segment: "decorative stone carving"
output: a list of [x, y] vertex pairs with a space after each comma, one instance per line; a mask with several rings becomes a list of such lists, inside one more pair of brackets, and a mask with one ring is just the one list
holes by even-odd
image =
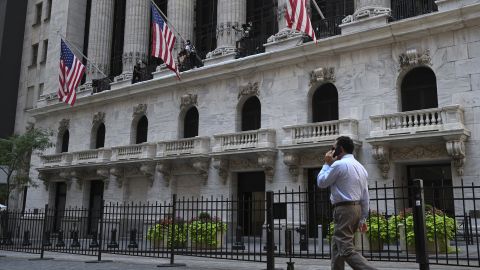
[[163, 177], [165, 181], [165, 183], [167, 187], [170, 185], [171, 177], [171, 166], [169, 163], [165, 162], [158, 162], [156, 166], [156, 171], [162, 174]]
[[[72, 184], [70, 183], [75, 182], [78, 190], [82, 190], [83, 186], [83, 182], [82, 177], [84, 176], [80, 171], [76, 170], [72, 170], [70, 174], [71, 178], [67, 183]], [[68, 188], [70, 189], [70, 185]]]
[[105, 122], [105, 113], [103, 112], [98, 112], [94, 115], [92, 123], [94, 127], [95, 126], [101, 125], [100, 124]]
[[236, 53], [236, 49], [232, 47], [224, 47], [220, 48], [216, 48], [214, 51], [207, 53], [206, 57], [207, 59], [211, 59], [217, 57], [226, 55]]
[[181, 102], [180, 109], [183, 110], [189, 107], [193, 106], [197, 106], [197, 94], [186, 94], [181, 96]]
[[195, 170], [199, 173], [201, 178], [205, 185], [208, 179], [208, 173], [209, 171], [210, 159], [208, 158], [205, 159], [197, 159], [193, 161], [192, 165]]
[[114, 177], [117, 184], [118, 188], [122, 188], [123, 184], [124, 176], [124, 171], [122, 167], [118, 167], [117, 166], [110, 168], [109, 173]]
[[391, 10], [390, 8], [382, 7], [367, 6], [356, 10], [354, 14], [346, 16], [342, 21], [342, 25], [343, 24], [351, 23], [356, 21], [379, 16], [383, 15], [388, 16], [392, 15], [391, 14]]
[[270, 182], [273, 182], [274, 173], [275, 169], [275, 159], [276, 153], [272, 153], [268, 152], [269, 153], [260, 153], [258, 156], [258, 162], [259, 166], [263, 168], [265, 173], [266, 180]]
[[65, 131], [69, 129], [69, 124], [70, 120], [68, 119], [62, 119], [59, 124], [58, 132], [59, 134], [63, 134]]
[[464, 164], [466, 159], [465, 152], [465, 138], [460, 138], [459, 140], [455, 140], [447, 141], [446, 144], [446, 148], [448, 153], [451, 157], [453, 161], [453, 164], [456, 169], [457, 173], [459, 176], [463, 176], [464, 172]]
[[380, 145], [378, 146], [373, 146], [372, 151], [372, 155], [374, 159], [378, 162], [379, 169], [381, 170], [382, 175], [385, 180], [388, 176], [389, 171], [390, 167], [389, 150], [387, 146]]
[[218, 170], [218, 173], [225, 185], [228, 175], [229, 162], [227, 159], [215, 157], [213, 159], [213, 167]]
[[294, 181], [296, 182], [298, 178], [299, 172], [299, 163], [300, 159], [298, 154], [297, 153], [293, 153], [287, 152], [285, 153], [284, 154], [284, 159], [283, 157], [284, 164], [288, 166], [290, 174], [292, 175]]
[[63, 170], [59, 172], [58, 176], [63, 179], [68, 180], [70, 179], [71, 175], [70, 173], [72, 173], [68, 170]]
[[429, 159], [433, 159], [447, 156], [446, 149], [442, 145], [438, 144], [431, 145], [418, 145], [414, 147], [404, 147], [392, 148], [390, 151], [392, 160], [410, 160]]
[[110, 175], [109, 172], [108, 168], [104, 168], [100, 167], [102, 168], [98, 168], [96, 171], [97, 176], [101, 177], [103, 179], [109, 178]]
[[253, 82], [249, 82], [247, 85], [240, 87], [238, 96], [238, 100], [239, 100], [245, 97], [254, 96], [259, 96], [259, 83], [257, 82], [251, 83]]
[[134, 107], [133, 114], [133, 118], [137, 118], [142, 116], [146, 114], [147, 108], [147, 104], [138, 104], [138, 105]]
[[150, 183], [150, 187], [152, 187], [154, 183], [155, 177], [155, 167], [153, 164], [147, 163], [145, 163], [141, 165], [139, 169], [141, 173], [145, 176], [146, 176]]
[[431, 60], [430, 51], [427, 49], [422, 52], [424, 53], [421, 53], [417, 52], [417, 49], [412, 49], [408, 50], [399, 56], [400, 70], [404, 70], [409, 68], [409, 67], [421, 65], [427, 65], [431, 66], [432, 65]]
[[311, 86], [319, 82], [335, 82], [336, 79], [335, 74], [335, 70], [333, 67], [325, 68], [321, 67], [314, 70], [310, 73], [310, 86]]

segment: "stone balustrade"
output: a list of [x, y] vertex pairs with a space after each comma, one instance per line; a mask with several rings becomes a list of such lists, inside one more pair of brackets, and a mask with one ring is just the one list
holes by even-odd
[[423, 134], [427, 133], [456, 131], [465, 129], [464, 120], [464, 110], [458, 105], [444, 107], [403, 112], [374, 116], [370, 117], [372, 125], [370, 135], [371, 138], [384, 137], [400, 135]]
[[96, 149], [77, 152], [72, 153], [73, 155], [72, 165], [83, 164], [102, 163], [110, 161], [111, 154], [111, 150], [110, 149], [106, 149], [100, 148], [102, 149]]
[[341, 136], [349, 136], [354, 140], [358, 140], [358, 121], [351, 119], [342, 119], [333, 121], [313, 123], [300, 125], [288, 126], [284, 127], [284, 138], [282, 141], [282, 146], [305, 144], [311, 144], [321, 142], [330, 142]]
[[165, 141], [157, 143], [157, 150], [156, 157], [160, 158], [172, 156], [193, 155], [204, 154], [208, 154], [210, 150], [210, 137], [196, 137], [195, 138], [191, 138], [169, 141]]
[[248, 149], [265, 148], [276, 148], [276, 143], [275, 130], [267, 129], [261, 129], [259, 130], [249, 131], [226, 134], [216, 135], [214, 137], [214, 145], [211, 152], [217, 153], [227, 151], [232, 151]]
[[145, 143], [140, 144], [126, 146], [114, 147], [112, 149], [111, 161], [129, 160], [140, 159], [149, 159], [155, 157], [156, 146], [155, 144]]
[[61, 154], [56, 154], [40, 156], [44, 167], [54, 167], [67, 166], [71, 164], [72, 162], [72, 157], [71, 153], [59, 153]]

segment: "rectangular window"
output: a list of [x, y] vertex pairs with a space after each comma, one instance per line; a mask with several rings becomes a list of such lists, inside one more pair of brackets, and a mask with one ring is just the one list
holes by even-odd
[[36, 4], [35, 16], [33, 26], [39, 25], [41, 23], [42, 11], [43, 3], [40, 3]]
[[34, 89], [34, 87], [32, 86], [30, 87], [28, 87], [27, 92], [26, 98], [25, 109], [29, 109], [33, 108]]
[[29, 66], [36, 66], [37, 62], [38, 54], [38, 50], [39, 44], [37, 43], [38, 44], [34, 44], [33, 43], [32, 48], [31, 65]]
[[43, 42], [43, 46], [42, 55], [40, 63], [43, 64], [46, 62], [48, 49], [48, 40], [44, 40]]
[[47, 2], [46, 13], [44, 21], [45, 21], [49, 20], [51, 16], [52, 4], [52, 0], [48, 0]]
[[44, 88], [44, 83], [41, 83], [40, 82], [38, 91], [37, 96], [37, 100], [39, 100], [43, 94]]

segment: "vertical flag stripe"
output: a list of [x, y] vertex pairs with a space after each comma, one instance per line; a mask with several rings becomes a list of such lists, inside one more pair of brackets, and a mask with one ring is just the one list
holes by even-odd
[[306, 33], [306, 34], [312, 38], [315, 43], [317, 42], [316, 38], [306, 7], [306, 0], [287, 0], [287, 8], [285, 12], [286, 23], [288, 28]]
[[85, 71], [85, 66], [81, 62], [72, 52], [64, 42], [65, 41], [61, 40], [61, 48], [59, 68], [59, 88], [57, 93], [59, 100], [73, 106], [76, 100], [76, 89], [80, 83], [82, 78]]

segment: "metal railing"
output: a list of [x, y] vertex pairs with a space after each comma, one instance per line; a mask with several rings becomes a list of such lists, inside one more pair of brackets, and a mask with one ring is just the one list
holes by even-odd
[[[329, 192], [322, 190], [285, 189], [281, 191], [251, 194], [247, 192], [236, 198], [219, 197], [177, 198], [175, 194], [168, 202], [108, 204], [93, 208], [69, 208], [58, 210], [50, 208], [29, 210], [24, 212], [8, 210], [0, 212], [1, 237], [0, 249], [41, 254], [48, 251], [97, 256], [100, 261], [102, 253], [165, 258], [170, 258], [172, 263], [175, 255], [194, 256], [267, 263], [267, 269], [273, 269], [275, 257], [313, 259], [330, 259], [332, 233], [335, 226], [332, 221], [333, 210], [329, 198]], [[427, 264], [470, 266], [480, 267], [480, 201], [478, 197], [480, 186], [473, 184], [420, 186], [405, 186], [394, 182], [388, 185], [384, 184], [370, 187], [370, 211], [367, 219], [368, 233], [355, 233], [355, 246], [368, 260], [381, 261], [414, 262], [420, 258]], [[419, 227], [414, 224], [425, 224], [423, 235]]]
[[436, 5], [434, 0], [391, 0], [392, 20], [396, 21], [405, 19], [413, 17], [438, 11], [437, 5]]

